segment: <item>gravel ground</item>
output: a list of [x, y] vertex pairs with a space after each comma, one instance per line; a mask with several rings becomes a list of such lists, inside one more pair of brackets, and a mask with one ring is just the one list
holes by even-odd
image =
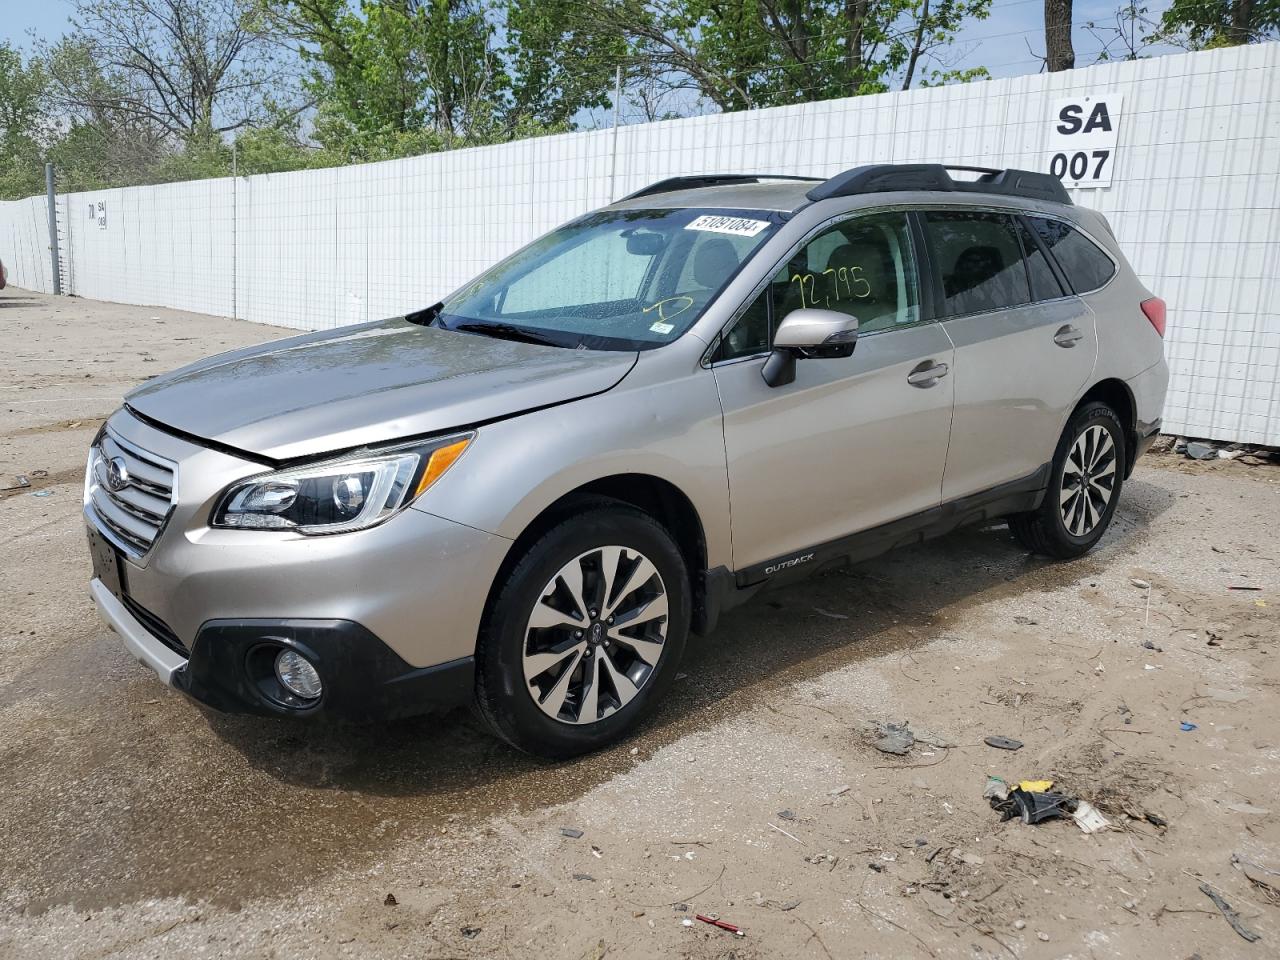
[[[714, 635], [693, 645], [672, 697], [634, 739], [594, 756], [552, 766], [517, 755], [484, 735], [465, 712], [374, 727], [321, 730], [204, 713], [135, 664], [92, 612], [79, 500], [83, 455], [98, 425], [133, 382], [209, 353], [285, 335], [283, 330], [168, 310], [51, 298], [10, 289], [1, 294], [0, 487], [26, 473], [32, 485], [0, 496], [0, 957], [738, 957], [1275, 957], [1280, 918], [1280, 758], [1278, 469], [1268, 466], [1149, 457], [1126, 486], [1118, 519], [1094, 555], [1066, 565], [1028, 559], [1000, 526], [969, 530], [758, 598], [727, 616]], [[1112, 829], [1087, 836], [1069, 820], [1003, 823], [982, 797], [988, 776], [1047, 780], [1098, 807]], [[876, 750], [876, 724], [907, 721], [918, 739], [904, 757]], [[1236, 933], [1201, 884], [1231, 905], [1253, 943]], [[746, 931], [740, 937], [694, 918], [713, 913]], [[989, 734], [1023, 741], [1017, 753], [986, 746]]]

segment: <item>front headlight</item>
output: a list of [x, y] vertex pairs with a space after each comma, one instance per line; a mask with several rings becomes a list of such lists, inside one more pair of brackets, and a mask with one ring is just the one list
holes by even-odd
[[213, 515], [212, 526], [225, 528], [290, 530], [309, 535], [336, 533], [364, 529], [381, 522], [420, 496], [459, 458], [474, 437], [473, 432], [435, 440], [362, 453], [339, 459], [255, 477], [235, 484], [226, 491]]

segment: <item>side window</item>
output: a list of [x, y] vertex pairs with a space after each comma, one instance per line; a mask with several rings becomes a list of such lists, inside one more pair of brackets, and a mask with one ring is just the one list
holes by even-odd
[[944, 297], [943, 314], [947, 316], [984, 312], [1028, 303], [1031, 298], [1021, 247], [1011, 218], [1004, 214], [962, 211], [926, 212], [925, 222], [937, 268], [941, 275]]
[[1069, 225], [1061, 221], [1030, 217], [1032, 226], [1061, 268], [1076, 293], [1086, 293], [1099, 288], [1107, 283], [1115, 273], [1115, 263], [1091, 241]]
[[814, 307], [839, 311], [857, 317], [861, 335], [920, 320], [917, 271], [905, 214], [887, 213], [852, 218], [839, 223], [813, 237], [780, 268], [765, 289], [728, 332], [718, 360], [755, 354], [767, 349], [778, 324], [793, 310]]
[[1033, 301], [1041, 301], [1061, 297], [1065, 292], [1062, 287], [1043, 252], [1026, 226], [1019, 220], [1018, 232], [1023, 246]]

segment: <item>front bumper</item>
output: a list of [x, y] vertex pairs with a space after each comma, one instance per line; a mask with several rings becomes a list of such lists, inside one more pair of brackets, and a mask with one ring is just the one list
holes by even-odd
[[[228, 484], [268, 468], [191, 442], [137, 420], [124, 410], [111, 417], [109, 427], [133, 445], [175, 463], [173, 509], [152, 546], [140, 556], [117, 556], [90, 588], [103, 619], [119, 633], [130, 652], [167, 683], [220, 710], [269, 714], [380, 717], [417, 713], [466, 701], [472, 696], [475, 643], [490, 589], [511, 542], [417, 509], [405, 510], [375, 528], [315, 538], [282, 531], [240, 531], [209, 528], [207, 520], [213, 505]], [[265, 647], [295, 647], [308, 656], [322, 675], [326, 691], [315, 704], [292, 703], [273, 695], [274, 671], [262, 671]]]
[[[427, 667], [413, 668], [360, 624], [340, 620], [266, 619], [209, 621], [198, 633], [185, 658], [137, 617], [99, 578], [91, 580], [90, 591], [103, 620], [120, 636], [129, 652], [167, 684], [222, 712], [274, 716], [339, 718], [353, 720], [389, 719], [465, 704], [471, 699], [474, 682], [474, 658], [469, 656]], [[285, 690], [274, 675], [274, 657], [287, 648], [303, 654], [316, 668], [324, 685], [320, 696], [312, 701], [302, 701]]]

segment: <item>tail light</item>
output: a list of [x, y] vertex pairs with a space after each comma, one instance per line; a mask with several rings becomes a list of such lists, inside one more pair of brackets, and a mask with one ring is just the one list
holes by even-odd
[[1141, 302], [1140, 307], [1158, 334], [1163, 337], [1165, 333], [1166, 323], [1166, 302], [1157, 296]]

